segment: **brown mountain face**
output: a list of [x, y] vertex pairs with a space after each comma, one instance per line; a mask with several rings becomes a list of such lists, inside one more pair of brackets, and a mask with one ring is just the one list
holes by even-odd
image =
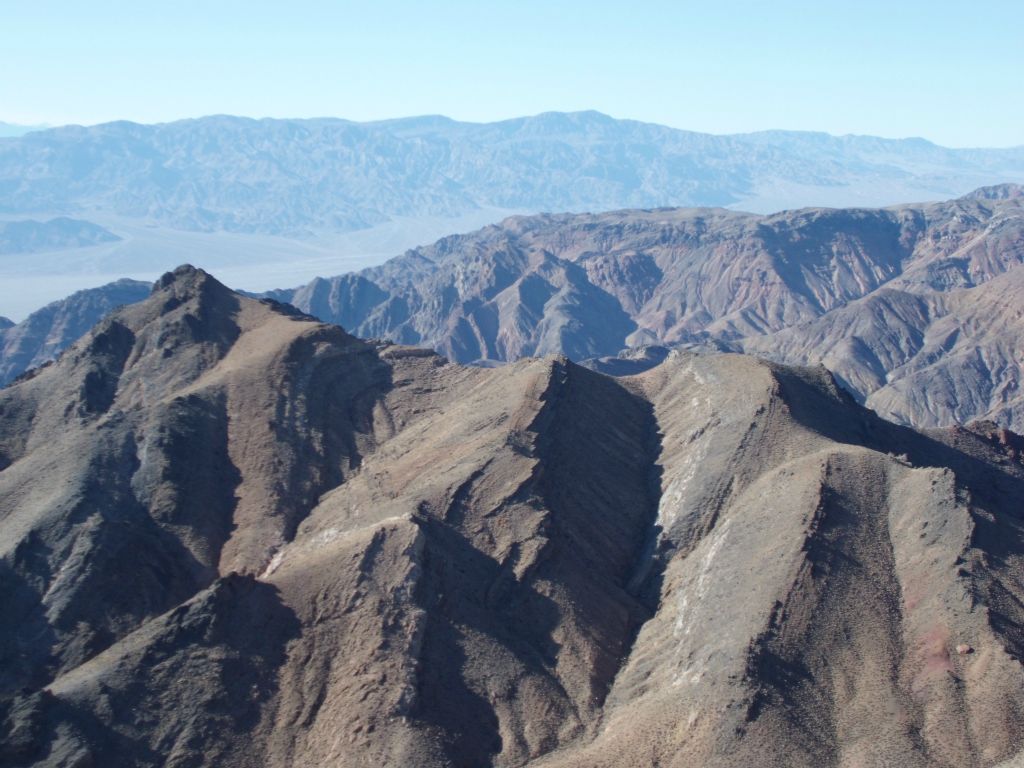
[[923, 433], [885, 422], [855, 403], [822, 368], [787, 368], [739, 355], [674, 352], [644, 374], [616, 379], [576, 366], [564, 358], [526, 359], [497, 369], [461, 367], [425, 350], [364, 342], [280, 304], [239, 297], [199, 270], [181, 268], [159, 280], [149, 299], [111, 314], [57, 361], [0, 392], [0, 765], [397, 766], [993, 766], [1024, 750], [1024, 645], [1021, 438], [992, 424]]
[[[985, 418], [1024, 432], [1024, 413], [1020, 405], [1022, 319], [1018, 287], [1024, 279], [1024, 194], [1018, 185], [984, 188], [955, 201], [880, 209], [811, 209], [759, 216], [716, 209], [676, 209], [522, 217], [412, 251], [381, 266], [269, 294], [359, 335], [433, 348], [456, 362], [505, 362], [536, 355], [563, 354], [579, 362], [652, 347], [706, 345], [752, 352], [789, 364], [828, 364], [856, 397], [889, 418], [918, 426], [942, 426]], [[53, 357], [102, 315], [99, 301], [83, 301], [84, 294], [38, 312], [18, 327], [0, 331], [0, 383]], [[613, 364], [608, 372], [636, 370], [638, 365]]]
[[887, 418], [910, 424], [952, 424], [984, 418], [1019, 428], [1024, 424], [1024, 393], [1021, 388], [1024, 353], [1024, 267], [1016, 267], [979, 285], [939, 292], [900, 287], [882, 289], [819, 319], [768, 336], [743, 340], [745, 350], [797, 364], [823, 362], [872, 409]]
[[273, 295], [327, 321], [340, 323], [354, 333], [428, 346], [457, 361], [512, 360], [531, 355], [561, 353], [577, 360], [613, 355], [627, 347], [722, 342], [785, 361], [833, 365], [853, 392], [888, 416], [922, 427], [986, 417], [1024, 430], [1017, 388], [1021, 378], [1019, 339], [1024, 335], [1018, 286], [1024, 278], [1024, 202], [1018, 186], [985, 188], [958, 200], [885, 209], [812, 209], [761, 216], [714, 209], [679, 209], [523, 217], [410, 252], [382, 266]]

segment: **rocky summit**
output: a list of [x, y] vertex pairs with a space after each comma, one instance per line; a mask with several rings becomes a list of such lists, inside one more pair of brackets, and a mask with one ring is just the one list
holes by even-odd
[[788, 367], [737, 354], [673, 351], [643, 373], [613, 379], [559, 357], [527, 358], [500, 368], [462, 367], [426, 350], [360, 340], [283, 304], [237, 295], [200, 270], [184, 266], [158, 280], [149, 299], [112, 312], [57, 360], [0, 391], [0, 762], [6, 766], [527, 766], [539, 768], [613, 766], [998, 766], [1024, 750], [1024, 579], [1022, 438], [990, 423], [921, 432], [885, 421], [859, 405], [823, 368]]

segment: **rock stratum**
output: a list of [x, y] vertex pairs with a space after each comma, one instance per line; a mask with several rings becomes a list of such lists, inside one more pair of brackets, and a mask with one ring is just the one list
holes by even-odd
[[1024, 496], [1023, 439], [992, 424], [922, 432], [884, 421], [855, 402], [824, 369], [787, 367], [740, 355], [675, 352], [640, 375], [613, 379], [557, 357], [522, 360], [500, 368], [462, 367], [426, 350], [362, 341], [280, 303], [236, 295], [203, 272], [185, 266], [159, 279], [150, 298], [112, 313], [52, 364], [0, 391], [0, 759], [3, 765], [274, 766], [308, 765], [525, 766], [996, 766], [1024, 749], [1024, 573], [1020, 501]]

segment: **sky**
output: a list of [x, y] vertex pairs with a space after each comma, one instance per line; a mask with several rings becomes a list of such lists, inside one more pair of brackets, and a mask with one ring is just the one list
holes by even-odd
[[921, 136], [946, 146], [1024, 146], [1024, 1], [1007, 0], [967, 3], [944, 0], [820, 0], [583, 2], [550, 0], [377, 2], [178, 0], [174, 2], [33, 0], [0, 2], [0, 121], [28, 124], [90, 124], [120, 119], [154, 123], [218, 113], [263, 117], [336, 116], [359, 121], [435, 113], [469, 121], [490, 121], [543, 112], [595, 109], [611, 115], [711, 133], [791, 129], [901, 137]]

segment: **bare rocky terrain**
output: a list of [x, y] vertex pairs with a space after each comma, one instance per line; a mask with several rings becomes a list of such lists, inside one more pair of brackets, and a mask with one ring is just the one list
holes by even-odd
[[985, 188], [958, 200], [881, 209], [808, 209], [763, 216], [716, 209], [667, 209], [523, 217], [408, 252], [382, 266], [271, 294], [327, 321], [338, 322], [360, 336], [380, 336], [431, 347], [458, 362], [507, 361], [530, 355], [565, 354], [576, 360], [613, 356], [626, 347], [709, 345], [744, 350], [798, 364], [825, 363], [858, 398], [887, 417], [917, 426], [941, 426], [983, 418], [1024, 430], [1021, 393], [1024, 327], [1024, 199], [1019, 186]]
[[[996, 766], [1024, 750], [1024, 571], [1020, 499], [1024, 497], [1024, 439], [991, 423], [921, 432], [883, 420], [857, 403], [823, 368], [788, 367], [737, 354], [673, 351], [643, 373], [613, 379], [560, 357], [525, 358], [500, 368], [462, 367], [424, 349], [361, 340], [283, 304], [236, 295], [203, 272], [185, 266], [160, 278], [150, 298], [112, 313], [57, 360], [0, 391], [0, 765], [276, 766], [311, 765], [522, 766]], [[866, 268], [838, 284], [868, 283], [876, 270]], [[584, 267], [565, 259], [566, 286]], [[780, 301], [798, 315], [808, 305], [795, 298]]]
[[[489, 365], [557, 353], [615, 375], [638, 372], [649, 350], [676, 347], [745, 351], [788, 363], [827, 366], [858, 400], [890, 419], [915, 426], [947, 426], [981, 419], [1024, 432], [1024, 401], [1021, 394], [1024, 324], [1024, 195], [1020, 186], [1001, 184], [951, 201], [876, 209], [805, 209], [764, 216], [719, 209], [664, 209], [520, 217], [410, 251], [380, 266], [265, 294], [360, 336], [432, 348], [456, 362]], [[51, 308], [27, 323], [33, 330], [1, 330], [0, 383], [55, 355], [100, 316], [100, 305], [80, 295], [62, 306], [83, 306], [74, 332], [50, 333]]]

